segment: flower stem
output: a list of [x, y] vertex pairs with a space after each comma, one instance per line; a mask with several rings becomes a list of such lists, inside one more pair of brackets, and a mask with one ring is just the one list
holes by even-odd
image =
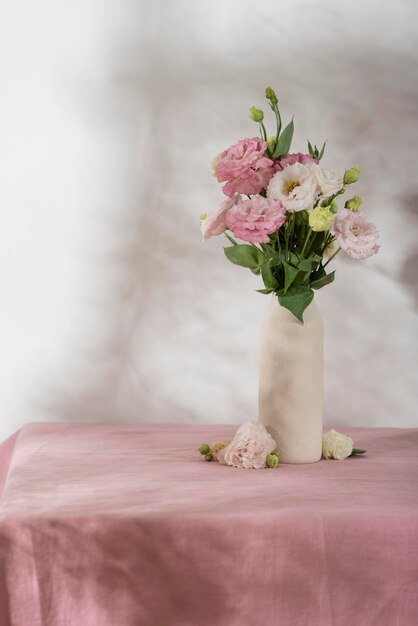
[[294, 230], [295, 220], [295, 216], [293, 213], [290, 217], [289, 233], [289, 237], [290, 249], [292, 246], [292, 242]]
[[225, 231], [224, 234], [227, 239], [234, 245], [238, 245], [236, 241]]
[[313, 231], [312, 230], [309, 226], [309, 230], [303, 246], [301, 253], [301, 257], [303, 257], [308, 245], [309, 240]]
[[267, 141], [267, 134], [265, 126], [262, 120], [259, 124], [260, 124], [260, 128], [262, 137], [264, 140], [265, 141]]
[[278, 105], [275, 105], [274, 109], [275, 117], [276, 115], [277, 130], [275, 144], [275, 148], [277, 145], [281, 129], [281, 118], [280, 113], [278, 107]]
[[321, 252], [322, 254], [327, 247], [335, 238], [329, 231], [328, 231], [324, 239], [323, 245], [322, 248]]
[[338, 248], [332, 255], [328, 260], [323, 266], [324, 269], [336, 255], [341, 251], [341, 247], [338, 247]]

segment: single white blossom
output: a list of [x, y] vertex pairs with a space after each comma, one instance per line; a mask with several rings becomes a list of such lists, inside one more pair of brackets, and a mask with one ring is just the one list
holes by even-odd
[[353, 441], [349, 436], [339, 433], [332, 429], [332, 430], [324, 434], [322, 438], [322, 454], [327, 459], [332, 459], [343, 460], [350, 456], [353, 450]]
[[336, 193], [342, 189], [343, 185], [343, 176], [340, 175], [337, 170], [333, 169], [323, 169], [322, 167], [318, 166], [315, 171], [318, 184], [320, 189], [321, 195], [325, 196], [329, 196]]
[[282, 171], [278, 171], [272, 178], [267, 189], [267, 197], [272, 199], [279, 200], [289, 212], [296, 212], [311, 209], [319, 192], [319, 187], [316, 174], [317, 165], [307, 165], [300, 163], [295, 163], [285, 167]]

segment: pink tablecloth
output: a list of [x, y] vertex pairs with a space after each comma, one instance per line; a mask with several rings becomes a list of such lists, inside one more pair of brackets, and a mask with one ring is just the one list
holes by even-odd
[[359, 447], [369, 449], [366, 457], [342, 461], [326, 461], [304, 466], [283, 466], [273, 470], [240, 470], [202, 461], [194, 450], [199, 443], [230, 435], [233, 427], [189, 426], [32, 424], [22, 429], [15, 444], [0, 506], [0, 626], [328, 626], [418, 626], [418, 430], [378, 429], [347, 429]]

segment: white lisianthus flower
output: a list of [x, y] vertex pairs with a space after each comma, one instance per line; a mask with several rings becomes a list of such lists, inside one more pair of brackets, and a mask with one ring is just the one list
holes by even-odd
[[339, 174], [337, 170], [333, 169], [324, 169], [319, 166], [316, 169], [316, 175], [318, 184], [320, 189], [321, 195], [325, 196], [329, 196], [336, 193], [343, 188], [343, 177]]
[[272, 178], [267, 189], [267, 197], [271, 199], [279, 200], [286, 209], [290, 212], [296, 212], [311, 209], [319, 192], [319, 187], [316, 175], [316, 171], [317, 165], [306, 165], [298, 162], [287, 166], [282, 170], [277, 172]]
[[327, 459], [332, 459], [343, 460], [350, 456], [353, 450], [353, 441], [349, 436], [339, 433], [332, 429], [332, 430], [324, 434], [322, 438], [322, 454]]

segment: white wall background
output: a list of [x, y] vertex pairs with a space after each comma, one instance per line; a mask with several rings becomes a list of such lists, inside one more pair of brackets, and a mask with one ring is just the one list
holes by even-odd
[[382, 231], [382, 253], [363, 264], [339, 257], [336, 283], [317, 294], [326, 322], [326, 419], [336, 424], [418, 426], [416, 406], [417, 273], [417, 99], [418, 95], [417, 36], [418, 7], [414, 0], [401, 0], [384, 6], [377, 0], [336, 3], [332, 0], [200, 0], [109, 0], [38, 1], [0, 0], [0, 437], [6, 436], [25, 422], [36, 420], [238, 422], [256, 417], [258, 325], [267, 300], [256, 292], [257, 278], [223, 260], [222, 240], [201, 244], [197, 217], [218, 205], [222, 193], [209, 168], [212, 156], [241, 137], [256, 131], [246, 114], [250, 104], [262, 105], [265, 85], [275, 86], [287, 118], [296, 113], [295, 149], [304, 150], [306, 136], [317, 143], [329, 138], [326, 164], [338, 167], [360, 165], [364, 171], [357, 191], [364, 197], [366, 210]]

